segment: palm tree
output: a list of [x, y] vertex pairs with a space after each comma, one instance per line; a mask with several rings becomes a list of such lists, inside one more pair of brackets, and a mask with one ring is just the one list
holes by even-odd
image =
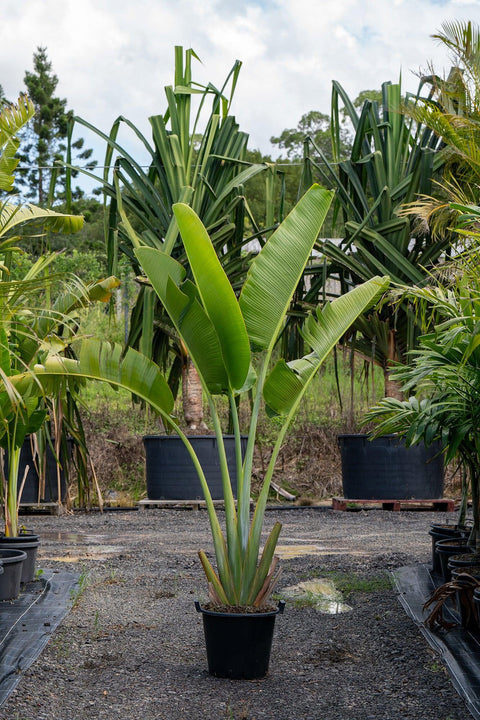
[[446, 464], [457, 457], [469, 473], [474, 523], [471, 539], [480, 549], [480, 438], [478, 432], [480, 421], [480, 345], [478, 341], [478, 328], [480, 320], [480, 296], [479, 251], [478, 246], [462, 260], [462, 265], [452, 268], [453, 283], [449, 286], [435, 286], [416, 290], [404, 289], [410, 299], [423, 305], [425, 315], [434, 319], [429, 333], [420, 337], [418, 348], [410, 352], [410, 365], [400, 364], [393, 372], [395, 378], [410, 397], [402, 401], [394, 398], [384, 398], [368, 412], [366, 420], [376, 422], [375, 435], [394, 433], [404, 436], [407, 446], [423, 441], [427, 446], [436, 441], [441, 442]]
[[[359, 114], [342, 87], [334, 81], [332, 99], [332, 130], [334, 162], [330, 162], [318, 151], [322, 158], [320, 163], [308, 159], [312, 169], [318, 173], [323, 183], [336, 189], [336, 214], [344, 223], [345, 233], [338, 245], [328, 240], [321, 244], [321, 250], [329, 263], [327, 274], [339, 278], [342, 290], [364, 281], [376, 274], [388, 274], [395, 284], [422, 285], [429, 279], [429, 270], [449, 248], [451, 235], [434, 239], [426, 226], [415, 226], [411, 219], [398, 213], [402, 206], [415, 200], [419, 194], [431, 194], [435, 176], [439, 176], [445, 162], [441, 141], [430, 128], [409, 118], [403, 111], [405, 106], [417, 106], [418, 96], [402, 98], [400, 84], [383, 83], [382, 88], [382, 104], [366, 99]], [[407, 350], [413, 346], [418, 332], [418, 325], [408, 302], [392, 303], [386, 301], [368, 316], [359, 320], [354, 327], [357, 333], [353, 344], [358, 353], [382, 367], [385, 379], [385, 395], [399, 394], [399, 388], [391, 381], [390, 372], [393, 363], [405, 359]], [[341, 102], [354, 128], [355, 134], [349, 159], [341, 161], [340, 156]]]
[[[233, 286], [237, 289], [245, 273], [249, 255], [243, 251], [246, 243], [245, 218], [250, 216], [243, 185], [256, 175], [269, 170], [265, 163], [250, 163], [246, 161], [248, 135], [241, 131], [230, 109], [241, 66], [237, 60], [220, 89], [211, 84], [203, 86], [192, 80], [192, 60], [197, 57], [194, 51], [176, 47], [174, 85], [165, 88], [167, 107], [166, 112], [149, 118], [152, 131], [152, 143], [148, 141], [134, 125], [124, 117], [117, 118], [108, 136], [80, 118], [75, 120], [103, 138], [107, 145], [103, 178], [93, 176], [102, 184], [107, 206], [107, 252], [109, 272], [115, 276], [119, 254], [124, 253], [137, 277], [142, 271], [134, 251], [135, 247], [124, 223], [120, 222], [119, 205], [123, 207], [142, 245], [156, 248], [177, 259], [188, 267], [188, 262], [178, 236], [178, 230], [172, 209], [173, 203], [187, 202], [202, 220], [211, 236], [216, 251]], [[169, 384], [175, 391], [182, 373], [187, 424], [192, 428], [202, 426], [203, 418], [201, 389], [184, 347], [151, 288], [141, 284], [139, 295], [131, 315], [128, 345], [139, 349], [166, 370], [172, 353], [175, 359], [170, 368]], [[118, 143], [119, 130], [126, 126], [140, 142], [142, 153], [147, 155], [147, 167]]]
[[444, 177], [438, 187], [439, 197], [423, 196], [411, 205], [409, 212], [431, 228], [432, 235], [441, 236], [456, 223], [458, 212], [450, 203], [469, 204], [478, 204], [478, 189], [480, 170], [480, 31], [478, 25], [469, 21], [453, 21], [442, 23], [442, 30], [432, 36], [450, 50], [452, 67], [446, 79], [439, 77], [432, 68], [432, 74], [423, 78], [423, 82], [431, 85], [432, 90], [429, 98], [424, 98], [415, 106], [409, 106], [408, 111], [412, 118], [430, 128], [444, 142], [446, 163]]

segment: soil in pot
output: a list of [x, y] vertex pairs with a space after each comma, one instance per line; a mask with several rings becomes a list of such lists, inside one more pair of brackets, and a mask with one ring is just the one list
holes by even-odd
[[0, 557], [3, 567], [3, 574], [0, 575], [0, 600], [11, 600], [19, 596], [23, 562], [27, 558], [24, 551], [13, 549], [0, 549]]
[[26, 557], [22, 565], [21, 583], [26, 583], [34, 580], [36, 563], [37, 551], [40, 543], [39, 536], [27, 531], [15, 537], [7, 537], [3, 535], [0, 536], [0, 549], [13, 549], [25, 552]]
[[268, 612], [219, 612], [202, 608], [199, 603], [195, 602], [196, 611], [202, 613], [209, 673], [213, 676], [234, 679], [257, 679], [265, 676], [268, 670], [276, 615], [284, 611], [285, 602], [280, 601], [278, 607]]

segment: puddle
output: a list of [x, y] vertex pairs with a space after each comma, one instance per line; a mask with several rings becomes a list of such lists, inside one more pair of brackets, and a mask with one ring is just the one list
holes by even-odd
[[317, 545], [305, 544], [303, 545], [279, 545], [276, 547], [275, 554], [282, 559], [288, 559], [305, 555], [320, 555], [325, 553], [325, 550]]
[[281, 592], [282, 597], [287, 600], [291, 600], [311, 606], [323, 614], [338, 614], [351, 611], [351, 607], [343, 602], [343, 598], [341, 592], [336, 589], [334, 584], [330, 579], [320, 578], [312, 580], [301, 582], [297, 585], [284, 588]]
[[62, 548], [61, 554], [57, 555], [51, 554], [52, 549], [46, 546], [40, 550], [42, 557], [48, 559], [60, 562], [76, 562], [87, 559], [94, 560], [100, 560], [107, 559], [113, 555], [119, 554], [125, 551], [125, 546], [110, 544], [107, 542], [113, 538], [107, 535], [78, 533], [55, 531], [46, 531], [41, 534], [41, 539], [50, 543], [58, 543], [64, 546], [66, 545], [68, 549]]
[[311, 544], [291, 545], [278, 545], [276, 549], [275, 554], [281, 559], [289, 559], [309, 555], [320, 556], [344, 554], [359, 556], [365, 555], [365, 551], [353, 550], [344, 546], [332, 548], [331, 545], [327, 546], [323, 546]]
[[92, 543], [103, 544], [108, 537], [107, 535], [83, 533], [77, 533], [58, 531], [45, 531], [41, 533], [41, 539], [51, 541], [56, 541], [70, 544], [88, 544]]
[[[79, 553], [75, 553], [71, 555], [68, 554], [60, 556], [49, 555], [47, 556], [42, 556], [42, 560], [46, 559], [51, 561], [67, 563], [77, 563], [81, 561], [92, 560], [106, 560], [111, 556], [103, 552], [93, 553], [89, 552], [81, 554]], [[114, 553], [119, 552], [122, 548], [117, 548]]]

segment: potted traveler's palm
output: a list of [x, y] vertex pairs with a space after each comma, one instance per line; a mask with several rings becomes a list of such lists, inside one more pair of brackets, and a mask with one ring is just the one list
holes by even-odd
[[[212, 609], [202, 608], [205, 626], [216, 620], [230, 624], [247, 616], [254, 623], [266, 618], [270, 626], [270, 641], [273, 630], [272, 619], [278, 611], [269, 600], [278, 576], [277, 562], [274, 555], [281, 524], [275, 523], [261, 551], [264, 513], [276, 460], [288, 427], [312, 379], [326, 357], [354, 320], [374, 303], [387, 287], [389, 279], [376, 277], [324, 307], [308, 318], [305, 328], [305, 339], [312, 349], [311, 354], [287, 364], [282, 359], [271, 367], [272, 353], [283, 326], [292, 294], [307, 262], [331, 201], [332, 193], [314, 185], [304, 196], [290, 214], [273, 234], [253, 261], [238, 299], [222, 268], [207, 232], [195, 212], [185, 204], [174, 205], [174, 211], [194, 280], [185, 279], [185, 270], [178, 262], [158, 249], [141, 247], [122, 210], [122, 219], [136, 245], [136, 255], [150, 282], [172, 320], [196, 367], [209, 403], [216, 434], [225, 498], [225, 536], [222, 530], [202, 467], [188, 438], [172, 417], [173, 396], [158, 366], [131, 348], [123, 355], [121, 349], [92, 341], [83, 342], [78, 361], [49, 356], [44, 364], [35, 366], [35, 383], [30, 375], [13, 379], [13, 385], [24, 382], [37, 389], [39, 383], [46, 392], [60, 375], [105, 380], [114, 386], [126, 387], [150, 404], [182, 439], [197, 471], [204, 495], [211, 529], [216, 561], [216, 570], [203, 550], [198, 553], [207, 578]], [[251, 519], [250, 512], [252, 463], [259, 412], [264, 400], [270, 412], [282, 418], [277, 439]], [[221, 655], [233, 648], [238, 656], [242, 643], [247, 642], [246, 668], [233, 665], [231, 659], [209, 657], [209, 669], [214, 674], [232, 677], [259, 677], [267, 671], [269, 646], [266, 658], [257, 657], [259, 650], [253, 641], [259, 632], [256, 624], [254, 631], [244, 631], [234, 639], [221, 629]], [[227, 395], [234, 419], [238, 484], [237, 505], [232, 492], [224, 449], [222, 428], [213, 399], [215, 395]], [[245, 459], [242, 464], [236, 396], [249, 389], [253, 391], [254, 398]], [[252, 350], [259, 352], [257, 372], [252, 369]]]
[[[136, 245], [136, 256], [186, 347], [198, 373], [210, 407], [218, 445], [226, 512], [226, 539], [222, 534], [202, 468], [192, 453], [207, 504], [213, 536], [217, 566], [216, 571], [202, 550], [200, 557], [209, 585], [211, 602], [215, 608], [221, 607], [227, 616], [220, 614], [221, 629], [215, 640], [221, 659], [209, 655], [210, 671], [219, 675], [263, 674], [269, 662], [255, 657], [259, 646], [252, 646], [248, 661], [249, 667], [235, 668], [231, 660], [223, 667], [226, 652], [225, 627], [238, 622], [231, 617], [233, 608], [254, 608], [264, 615], [276, 578], [275, 548], [280, 529], [279, 522], [274, 526], [260, 554], [260, 546], [264, 511], [276, 460], [287, 430], [305, 391], [322, 362], [354, 320], [378, 298], [387, 285], [386, 280], [377, 278], [339, 299], [308, 319], [304, 338], [313, 350], [309, 355], [287, 364], [282, 359], [270, 368], [273, 350], [284, 325], [287, 310], [299, 279], [309, 258], [331, 201], [332, 193], [317, 186], [310, 189], [287, 218], [273, 234], [253, 261], [238, 300], [222, 267], [206, 230], [195, 212], [185, 204], [174, 205], [174, 212], [194, 280], [186, 279], [185, 269], [175, 260], [159, 250], [139, 246], [132, 229], [128, 228]], [[263, 399], [271, 413], [283, 418], [251, 523], [250, 508], [252, 462], [259, 412]], [[236, 509], [231, 488], [220, 421], [212, 398], [219, 393], [228, 397], [234, 421], [238, 486], [238, 505]], [[253, 391], [254, 399], [245, 458], [242, 465], [239, 425], [235, 397], [249, 388]], [[203, 609], [206, 634], [217, 617], [212, 611]], [[252, 350], [261, 351], [257, 373], [252, 368]], [[242, 629], [234, 644], [237, 648], [242, 636], [251, 638], [251, 632]], [[271, 613], [267, 613], [271, 633], [273, 629]]]

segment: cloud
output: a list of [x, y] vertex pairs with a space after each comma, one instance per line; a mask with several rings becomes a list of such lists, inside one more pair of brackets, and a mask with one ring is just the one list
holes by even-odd
[[32, 68], [32, 56], [37, 46], [45, 45], [59, 80], [58, 92], [76, 112], [107, 132], [116, 116], [125, 114], [149, 134], [148, 115], [166, 111], [164, 86], [173, 83], [174, 45], [193, 47], [202, 60], [193, 69], [199, 82], [221, 84], [237, 58], [244, 61], [233, 109], [243, 129], [251, 134], [251, 145], [271, 152], [269, 137], [297, 124], [302, 114], [314, 108], [328, 113], [332, 79], [338, 80], [353, 98], [363, 89], [378, 88], [384, 80], [397, 81], [401, 71], [404, 84], [413, 90], [416, 86], [415, 73], [432, 61], [441, 73], [448, 63], [445, 51], [430, 38], [444, 20], [468, 18], [478, 9], [479, 0], [392, 0], [255, 0], [244, 2], [229, 0], [138, 0], [134, 4], [111, 0], [2, 0], [2, 23], [0, 27], [0, 80], [7, 96], [13, 98], [22, 89], [25, 70]]

